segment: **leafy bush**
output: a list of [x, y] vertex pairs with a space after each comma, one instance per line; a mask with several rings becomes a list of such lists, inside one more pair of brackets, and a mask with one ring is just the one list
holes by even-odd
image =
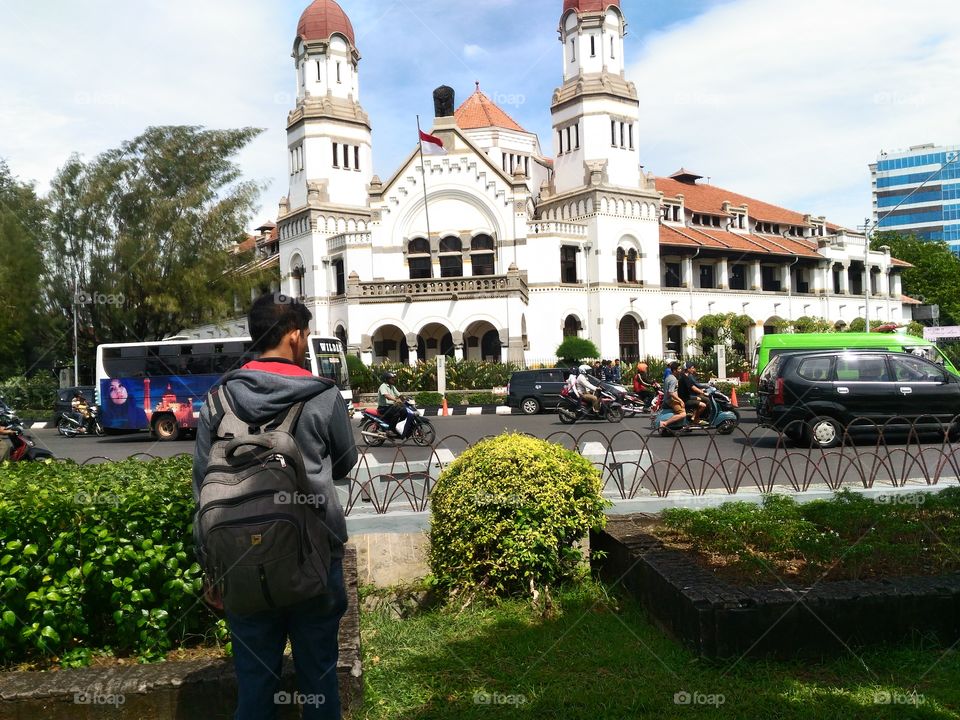
[[52, 414], [59, 388], [56, 378], [49, 374], [40, 373], [31, 377], [19, 376], [10, 378], [0, 384], [0, 397], [4, 397], [8, 404], [21, 414], [26, 410], [41, 410], [46, 414]]
[[[439, 393], [430, 391], [426, 391], [424, 392], [419, 392], [414, 395], [414, 400], [418, 407], [424, 408], [427, 407], [434, 407], [442, 405], [444, 395]], [[448, 398], [448, 404], [450, 404], [450, 400]]]
[[470, 405], [498, 405], [502, 404], [504, 400], [504, 396], [502, 396], [487, 392], [481, 393], [471, 393], [467, 395], [467, 400]]
[[65, 663], [78, 660], [95, 648], [110, 648], [116, 653], [155, 658], [176, 645], [225, 631], [196, 599], [201, 586], [201, 570], [194, 558], [191, 525], [193, 506], [190, 458], [148, 462], [130, 461], [81, 467], [71, 463], [0, 465], [0, 580], [5, 603], [0, 618], [0, 663], [6, 665], [43, 657], [58, 657]]
[[[437, 391], [436, 362], [421, 362], [412, 367], [406, 364], [387, 363], [367, 367], [358, 359], [352, 360], [348, 359], [352, 387], [356, 393], [371, 393], [376, 391], [380, 384], [380, 376], [386, 369], [397, 373], [397, 386], [402, 392]], [[456, 361], [448, 358], [446, 374], [447, 378], [447, 389], [452, 390], [464, 390], [485, 389], [506, 386], [513, 372], [520, 369], [518, 365], [473, 361]]]
[[562, 361], [568, 362], [574, 364], [586, 359], [595, 359], [600, 357], [599, 350], [593, 342], [585, 338], [573, 336], [564, 339], [556, 351], [557, 358]]
[[528, 593], [531, 583], [542, 588], [571, 578], [583, 556], [576, 544], [592, 528], [603, 528], [605, 522], [601, 475], [586, 458], [555, 444], [516, 433], [481, 441], [466, 451], [440, 475], [432, 495], [430, 566], [438, 587], [444, 592], [502, 595]]

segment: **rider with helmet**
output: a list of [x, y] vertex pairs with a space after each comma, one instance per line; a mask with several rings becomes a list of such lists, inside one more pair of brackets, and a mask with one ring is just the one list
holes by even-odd
[[390, 425], [390, 429], [395, 432], [395, 425], [406, 415], [402, 405], [403, 399], [399, 391], [394, 384], [397, 377], [396, 372], [386, 371], [381, 375], [382, 383], [378, 390], [378, 415]]
[[598, 414], [600, 410], [600, 400], [598, 392], [598, 387], [591, 383], [589, 377], [592, 370], [589, 365], [584, 364], [579, 367], [579, 374], [576, 380], [576, 388], [581, 401], [592, 402], [593, 411]]

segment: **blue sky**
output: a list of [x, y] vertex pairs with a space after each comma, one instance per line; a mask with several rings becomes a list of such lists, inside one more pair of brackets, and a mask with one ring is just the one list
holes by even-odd
[[[622, 0], [628, 20], [628, 77], [639, 84], [641, 103], [640, 146], [642, 164], [659, 175], [684, 166], [710, 177], [715, 184], [853, 226], [862, 222], [870, 208], [868, 164], [881, 152], [924, 142], [960, 143], [960, 108], [953, 89], [960, 72], [960, 26], [944, 21], [957, 16], [953, 0], [843, 0]], [[309, 0], [47, 0], [34, 3], [0, 0], [0, 57], [4, 103], [0, 108], [0, 154], [21, 178], [36, 181], [41, 191], [72, 151], [90, 157], [139, 133], [149, 124], [186, 123], [220, 127], [253, 125], [267, 130], [240, 158], [245, 175], [264, 182], [263, 206], [251, 225], [275, 216], [277, 199], [286, 193], [285, 118], [293, 103], [294, 75], [290, 53], [297, 21]], [[432, 117], [432, 89], [441, 84], [453, 85], [461, 102], [480, 80], [482, 89], [549, 148], [549, 99], [560, 80], [561, 53], [556, 31], [563, 0], [341, 0], [355, 27], [361, 55], [361, 100], [373, 122], [376, 173], [387, 178], [415, 142], [415, 116]]]

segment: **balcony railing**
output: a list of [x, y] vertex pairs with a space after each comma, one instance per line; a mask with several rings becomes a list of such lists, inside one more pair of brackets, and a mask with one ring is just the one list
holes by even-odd
[[342, 250], [350, 246], [365, 245], [371, 243], [372, 234], [369, 232], [356, 232], [352, 233], [345, 233], [330, 237], [327, 241], [328, 255]]
[[583, 238], [588, 237], [588, 230], [586, 226], [560, 221], [542, 221], [528, 224], [528, 234], [532, 236], [542, 235], [557, 236], [555, 235]]
[[351, 303], [367, 304], [399, 302], [409, 302], [450, 301], [518, 297], [524, 302], [528, 302], [528, 287], [525, 277], [519, 272], [513, 271], [505, 275], [411, 280], [362, 282], [353, 275], [348, 281], [347, 296]]

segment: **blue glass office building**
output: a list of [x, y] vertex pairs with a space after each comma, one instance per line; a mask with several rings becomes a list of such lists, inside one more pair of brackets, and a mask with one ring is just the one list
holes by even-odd
[[960, 254], [960, 146], [939, 147], [932, 145], [921, 145], [902, 152], [880, 154], [877, 163], [870, 166], [873, 184], [873, 218], [881, 230], [913, 233], [931, 240], [946, 241], [956, 253]]

